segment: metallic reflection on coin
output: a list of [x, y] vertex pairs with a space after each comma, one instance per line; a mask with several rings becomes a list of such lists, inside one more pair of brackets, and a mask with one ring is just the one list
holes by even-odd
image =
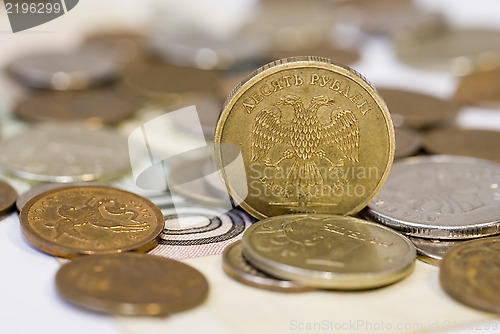
[[500, 233], [500, 194], [499, 190], [500, 180], [500, 165], [486, 160], [466, 157], [437, 155], [426, 157], [414, 157], [401, 160], [394, 164], [389, 177], [383, 188], [368, 206], [367, 215], [372, 219], [409, 235], [425, 238], [436, 239], [467, 239], [492, 235]]
[[68, 182], [91, 181], [102, 178], [109, 178], [117, 176], [129, 170], [130, 164], [127, 142], [127, 138], [111, 129], [94, 129], [83, 124], [73, 123], [45, 123], [36, 126], [27, 131], [2, 141], [0, 147], [0, 167], [11, 174], [25, 179], [48, 182]]
[[467, 156], [488, 160], [500, 163], [500, 152], [494, 143], [500, 143], [500, 131], [477, 130], [453, 128], [434, 130], [425, 134], [423, 144], [426, 151], [433, 154], [441, 154]]
[[60, 295], [69, 302], [83, 308], [99, 312], [124, 315], [143, 316], [149, 316], [164, 315], [189, 309], [201, 304], [206, 298], [208, 291], [208, 283], [205, 277], [196, 269], [183, 263], [174, 260], [152, 255], [132, 253], [125, 254], [99, 255], [78, 258], [62, 266], [56, 274], [56, 286]]
[[[423, 255], [422, 259], [423, 261], [434, 265], [438, 265], [447, 251], [448, 251], [453, 247], [461, 244], [467, 241], [465, 240], [449, 240], [429, 239], [413, 237], [408, 237], [412, 242], [416, 248], [419, 255]], [[430, 260], [426, 261], [427, 257]]]
[[41, 250], [52, 255], [64, 257], [73, 257], [78, 255], [119, 253], [132, 250], [145, 251], [150, 249], [157, 244], [159, 236], [164, 226], [164, 218], [159, 208], [147, 199], [130, 192], [106, 186], [77, 186], [60, 188], [42, 193], [29, 200], [20, 212], [20, 220], [23, 233], [32, 244]]
[[453, 121], [457, 114], [459, 107], [456, 103], [425, 94], [412, 91], [404, 90], [393, 88], [377, 88], [379, 93], [387, 104], [395, 126], [405, 126], [417, 129], [439, 126]]
[[[215, 136], [215, 150], [216, 162], [226, 186], [231, 190], [231, 196], [248, 212], [259, 219], [282, 214], [302, 212], [353, 214], [361, 210], [382, 187], [392, 164], [394, 152], [394, 130], [386, 105], [371, 85], [355, 71], [326, 58], [310, 57], [298, 57], [279, 60], [259, 68], [235, 89], [231, 96], [227, 99], [217, 125]], [[240, 148], [245, 169], [227, 168], [235, 158], [234, 148]], [[249, 188], [241, 190], [239, 186], [245, 177]]]
[[[179, 195], [189, 200], [206, 205], [218, 207], [224, 207], [228, 205], [229, 197], [228, 192], [214, 192], [207, 183], [208, 182], [204, 179], [208, 177], [213, 178], [218, 177], [216, 168], [214, 164], [210, 164], [211, 170], [207, 170], [206, 164], [210, 161], [209, 155], [191, 159], [186, 157], [183, 161], [172, 164], [168, 177], [169, 188], [174, 195]], [[222, 182], [219, 177], [219, 182]]]
[[433, 70], [449, 71], [459, 75], [465, 75], [474, 71], [494, 68], [500, 64], [500, 32], [496, 30], [483, 30], [477, 29], [461, 30], [444, 25], [437, 31], [430, 33], [425, 29], [417, 29], [413, 32], [407, 31], [396, 40], [396, 45], [398, 57], [407, 64], [421, 68]]
[[10, 63], [7, 68], [7, 72], [28, 87], [37, 88], [61, 90], [65, 90], [82, 89], [111, 81], [117, 78], [120, 73], [120, 68], [110, 53], [105, 50], [87, 50], [83, 49], [69, 53], [52, 53], [30, 54], [17, 58]]
[[410, 156], [414, 154], [420, 149], [421, 143], [421, 138], [419, 134], [415, 131], [409, 128], [395, 127], [395, 136], [396, 140], [395, 155], [395, 159], [399, 159], [401, 158]]
[[440, 281], [443, 288], [449, 295], [460, 302], [472, 307], [485, 311], [500, 314], [500, 237], [490, 237], [465, 242], [462, 244], [449, 250], [443, 258], [440, 267]]
[[16, 201], [16, 209], [20, 212], [26, 203], [30, 200], [36, 196], [48, 191], [65, 187], [81, 186], [85, 186], [89, 185], [90, 186], [103, 185], [98, 183], [92, 182], [80, 182], [78, 183], [47, 183], [36, 186], [19, 195]]
[[416, 255], [415, 247], [407, 238], [384, 226], [347, 216], [307, 214], [298, 214], [272, 217], [254, 224], [246, 230], [242, 239], [244, 256], [253, 265], [261, 270], [279, 278], [291, 280], [303, 285], [322, 288], [351, 290], [376, 288], [396, 282], [407, 276], [413, 271]]
[[7, 183], [3, 181], [0, 181], [0, 216], [2, 216], [9, 212], [13, 208], [17, 198], [17, 193], [15, 189]]
[[314, 289], [312, 288], [300, 285], [292, 281], [278, 279], [263, 272], [252, 266], [244, 257], [242, 253], [242, 246], [241, 241], [237, 241], [227, 246], [222, 255], [223, 256], [222, 265], [224, 270], [229, 276], [242, 283], [264, 289], [283, 292], [295, 292], [310, 291]]
[[472, 73], [461, 78], [458, 84], [455, 95], [455, 99], [461, 103], [483, 107], [500, 109], [500, 69], [496, 69], [488, 71]]
[[106, 89], [94, 89], [77, 91], [49, 92], [37, 93], [28, 95], [15, 106], [14, 112], [16, 116], [22, 119], [33, 122], [48, 121], [86, 121], [98, 123], [114, 124], [119, 122], [132, 116], [136, 110], [136, 106], [120, 97], [114, 90], [108, 88]]

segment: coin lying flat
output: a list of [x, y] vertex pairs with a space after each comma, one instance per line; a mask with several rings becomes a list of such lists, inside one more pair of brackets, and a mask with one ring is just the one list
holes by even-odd
[[86, 35], [83, 42], [83, 48], [87, 49], [96, 48], [105, 49], [109, 50], [117, 61], [123, 63], [128, 63], [146, 57], [146, 47], [147, 37], [143, 32], [135, 30], [119, 29], [112, 29], [110, 30], [100, 30]]
[[441, 154], [467, 156], [488, 160], [500, 163], [500, 153], [496, 147], [492, 146], [492, 143], [500, 143], [500, 132], [496, 131], [463, 129], [457, 128], [449, 128], [445, 129], [439, 129], [426, 133], [423, 139], [423, 144], [426, 151], [433, 154]]
[[99, 123], [114, 124], [119, 122], [132, 116], [136, 110], [134, 105], [120, 98], [113, 90], [109, 89], [93, 89], [77, 91], [49, 92], [38, 93], [29, 95], [20, 101], [15, 107], [14, 112], [16, 116], [22, 119], [33, 122], [44, 121], [87, 121]]
[[127, 254], [97, 255], [78, 258], [62, 266], [56, 274], [56, 286], [59, 293], [66, 300], [80, 307], [99, 312], [126, 315], [142, 316], [147, 315], [162, 315], [182, 311], [197, 306], [205, 300], [208, 293], [208, 282], [200, 272], [192, 267], [174, 260], [146, 254], [126, 253]]
[[396, 148], [395, 149], [395, 159], [399, 159], [401, 158], [410, 156], [414, 154], [420, 149], [421, 143], [421, 138], [419, 134], [415, 131], [409, 128], [395, 127]]
[[348, 216], [305, 214], [297, 214], [272, 217], [254, 224], [246, 230], [242, 239], [244, 256], [252, 264], [263, 271], [280, 278], [291, 280], [303, 285], [323, 288], [352, 290], [381, 287], [398, 281], [411, 273], [415, 264], [416, 251], [413, 245], [407, 238], [384, 226]]
[[108, 178], [116, 176], [130, 169], [130, 161], [127, 143], [127, 138], [111, 129], [104, 128], [96, 129], [79, 123], [45, 123], [36, 126], [26, 131], [2, 141], [0, 147], [0, 167], [12, 174], [25, 179], [48, 182], [69, 182], [90, 181], [101, 178]]
[[430, 35], [427, 30], [411, 32], [407, 31], [404, 38], [398, 38], [396, 42], [397, 53], [399, 58], [404, 62], [410, 65], [426, 69], [446, 71], [450, 71], [458, 75], [462, 75], [500, 64], [500, 46], [498, 42], [500, 38], [500, 33], [496, 30], [474, 29], [456, 29], [443, 25], [439, 31], [434, 31]]
[[217, 120], [221, 110], [223, 101], [218, 100], [212, 96], [205, 96], [202, 98], [194, 99], [191, 103], [196, 106], [199, 123], [195, 122], [190, 118], [185, 117], [181, 114], [173, 114], [174, 119], [176, 124], [187, 132], [195, 135], [200, 135], [200, 129], [198, 125], [201, 125], [201, 130], [206, 139], [213, 139]]
[[467, 305], [481, 310], [500, 314], [500, 238], [496, 237], [483, 238], [466, 242], [449, 250], [443, 258], [440, 268], [440, 281], [443, 288], [451, 297]]
[[[217, 166], [232, 197], [248, 212], [258, 218], [298, 212], [353, 214], [363, 208], [380, 189], [388, 174], [393, 161], [394, 149], [394, 132], [390, 116], [384, 102], [369, 83], [352, 69], [339, 65], [328, 59], [313, 57], [299, 57], [275, 61], [258, 69], [245, 81], [240, 84], [226, 101], [218, 122], [215, 135]], [[243, 159], [244, 169], [228, 169], [238, 149]], [[240, 192], [236, 190], [245, 178], [249, 187]]]
[[468, 240], [449, 240], [429, 239], [413, 237], [408, 237], [412, 242], [416, 248], [418, 253], [423, 256], [418, 257], [425, 262], [435, 265], [439, 265], [439, 264], [446, 252], [450, 250], [453, 247], [462, 244]]
[[395, 125], [400, 126], [404, 126], [419, 129], [442, 125], [452, 121], [455, 118], [458, 111], [458, 105], [452, 101], [443, 100], [433, 96], [412, 91], [390, 88], [377, 88], [378, 91], [387, 104]]
[[3, 181], [0, 181], [0, 215], [3, 215], [8, 212], [13, 208], [17, 198], [17, 193], [15, 189], [7, 183]]
[[491, 235], [500, 233], [500, 194], [499, 190], [500, 178], [500, 165], [486, 160], [466, 157], [437, 155], [426, 157], [416, 157], [404, 159], [394, 164], [389, 177], [383, 188], [368, 206], [367, 214], [372, 219], [409, 235], [425, 238], [436, 239], [467, 239]]
[[8, 65], [7, 72], [28, 87], [50, 89], [63, 90], [82, 89], [101, 84], [114, 80], [120, 73], [120, 68], [110, 53], [103, 50], [87, 50], [83, 49], [70, 53], [52, 53], [32, 54], [17, 58]]
[[164, 226], [164, 220], [163, 215], [156, 205], [141, 196], [122, 190], [106, 186], [81, 186], [79, 187], [65, 187], [45, 192], [29, 200], [20, 212], [20, 220], [23, 233], [32, 244], [41, 250], [52, 255], [64, 257], [72, 257], [85, 254], [101, 254], [118, 253], [133, 250], [146, 251], [155, 245]]
[[455, 100], [465, 104], [476, 105], [481, 107], [498, 108], [500, 107], [500, 69], [497, 69], [488, 71], [477, 72], [461, 77], [458, 84], [455, 94]]
[[309, 287], [300, 285], [292, 281], [278, 279], [267, 274], [253, 267], [244, 257], [242, 253], [242, 246], [241, 241], [237, 241], [227, 246], [222, 255], [223, 257], [223, 269], [227, 274], [238, 281], [248, 285], [275, 291], [290, 292], [296, 292], [309, 291], [313, 289]]

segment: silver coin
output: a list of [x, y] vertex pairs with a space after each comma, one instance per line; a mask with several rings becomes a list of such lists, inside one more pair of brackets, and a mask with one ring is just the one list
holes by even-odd
[[30, 54], [17, 58], [8, 65], [7, 72], [28, 87], [35, 88], [63, 90], [82, 89], [113, 80], [119, 75], [120, 69], [118, 64], [110, 53], [105, 51], [94, 48], [90, 50], [80, 50], [70, 53], [50, 53]]
[[213, 140], [217, 121], [222, 108], [222, 102], [210, 95], [203, 96], [201, 95], [190, 101], [182, 101], [187, 105], [191, 104], [196, 106], [197, 112], [199, 119], [199, 123], [195, 122], [190, 118], [186, 118], [181, 114], [174, 114], [175, 123], [179, 125], [181, 128], [194, 135], [199, 135], [200, 128], [197, 124], [201, 125], [201, 130], [206, 139]]
[[130, 162], [127, 143], [127, 139], [109, 128], [93, 129], [79, 123], [46, 123], [35, 126], [30, 130], [4, 140], [0, 144], [0, 168], [16, 176], [26, 179], [47, 182], [68, 182], [91, 181], [101, 178], [107, 178], [116, 176], [130, 169]]
[[226, 39], [217, 39], [208, 35], [182, 34], [171, 34], [159, 31], [158, 33], [152, 35], [151, 44], [152, 52], [169, 63], [179, 66], [188, 66], [203, 69], [225, 69], [229, 68], [235, 64], [256, 59], [261, 58], [264, 50], [260, 42], [254, 39], [241, 37]]
[[420, 256], [419, 258], [423, 261], [434, 265], [438, 265], [447, 251], [453, 247], [462, 243], [467, 240], [449, 240], [429, 239], [413, 237], [408, 237], [412, 242], [416, 248]]
[[242, 252], [243, 248], [241, 241], [236, 241], [226, 247], [222, 255], [222, 265], [224, 270], [228, 275], [236, 280], [245, 284], [261, 288], [275, 291], [294, 292], [311, 291], [313, 288], [301, 285], [292, 281], [282, 280], [269, 275], [259, 270], [250, 264], [244, 257]]
[[396, 141], [395, 154], [395, 159], [398, 159], [410, 156], [416, 153], [419, 149], [421, 145], [421, 138], [419, 134], [415, 131], [411, 129], [407, 128], [396, 127], [394, 128], [395, 132]]
[[500, 233], [500, 165], [486, 160], [466, 157], [438, 155], [437, 156], [408, 158], [395, 163], [387, 180], [380, 192], [368, 206], [367, 215], [371, 219], [386, 225], [406, 234], [418, 237], [437, 239], [467, 239], [496, 234]]
[[45, 192], [49, 191], [63, 187], [95, 185], [103, 186], [104, 185], [99, 183], [93, 182], [80, 182], [76, 183], [67, 183], [63, 184], [59, 183], [47, 183], [36, 186], [32, 188], [18, 196], [16, 203], [16, 207], [18, 211], [21, 211], [25, 204], [34, 197]]

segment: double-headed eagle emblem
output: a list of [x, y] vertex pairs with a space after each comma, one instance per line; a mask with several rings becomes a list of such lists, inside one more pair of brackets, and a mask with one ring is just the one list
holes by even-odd
[[[287, 172], [287, 182], [302, 186], [317, 185], [323, 184], [323, 177], [318, 167], [318, 162], [325, 159], [330, 165], [329, 169], [339, 166], [343, 166], [346, 159], [352, 162], [358, 162], [359, 154], [359, 131], [358, 122], [354, 114], [349, 109], [337, 108], [332, 110], [330, 114], [330, 122], [323, 123], [318, 116], [318, 111], [321, 106], [330, 106], [334, 101], [324, 96], [313, 97], [309, 105], [305, 107], [300, 97], [293, 95], [287, 95], [279, 100], [274, 109], [264, 109], [257, 115], [252, 129], [251, 142], [251, 161], [264, 161], [265, 165], [281, 170], [280, 164], [287, 159], [293, 159], [293, 164]], [[273, 163], [267, 156], [269, 152], [277, 144], [283, 144], [288, 146], [279, 160]], [[288, 105], [293, 108], [294, 116], [290, 122], [283, 121], [278, 105]], [[328, 156], [324, 148], [334, 145], [341, 155], [337, 162], [332, 161]]]

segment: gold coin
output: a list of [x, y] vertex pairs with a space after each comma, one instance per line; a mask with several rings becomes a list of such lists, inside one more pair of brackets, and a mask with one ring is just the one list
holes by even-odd
[[443, 289], [453, 298], [469, 306], [486, 311], [500, 314], [500, 237], [489, 237], [467, 241], [449, 250], [444, 256], [441, 262], [440, 271], [440, 279]]
[[[258, 218], [301, 212], [345, 214], [354, 214], [363, 208], [381, 188], [389, 172], [393, 161], [395, 140], [392, 122], [385, 103], [375, 90], [363, 77], [353, 70], [325, 58], [309, 57], [280, 59], [258, 69], [235, 89], [226, 102], [217, 124], [215, 136], [217, 165], [232, 197], [249, 213]], [[240, 150], [244, 168], [234, 168], [233, 160]]]
[[500, 153], [497, 147], [491, 145], [494, 143], [500, 143], [500, 131], [495, 131], [452, 128], [445, 129], [437, 129], [427, 133], [424, 137], [423, 144], [426, 151], [433, 154], [455, 155], [475, 157], [500, 163]]
[[20, 213], [20, 220], [24, 236], [35, 246], [41, 250], [52, 255], [64, 257], [71, 257], [84, 254], [101, 254], [118, 253], [131, 250], [144, 251], [151, 249], [157, 243], [157, 239], [164, 227], [164, 220], [163, 215], [158, 207], [148, 200], [138, 195], [122, 190], [106, 186], [76, 186], [56, 189], [51, 191], [45, 192], [29, 200], [23, 207]]
[[13, 208], [17, 198], [17, 193], [15, 189], [7, 183], [2, 181], [0, 181], [0, 215], [2, 215], [8, 212]]
[[188, 309], [196, 306], [204, 301], [208, 293], [208, 282], [200, 272], [190, 266], [174, 260], [151, 255], [134, 253], [97, 255], [78, 258], [61, 267], [56, 276], [56, 287], [61, 296], [75, 305], [98, 312], [137, 316], [142, 315], [163, 315]]
[[246, 230], [242, 239], [244, 256], [252, 264], [263, 271], [280, 278], [294, 281], [303, 285], [323, 288], [352, 290], [381, 287], [395, 282], [409, 275], [413, 270], [416, 257], [415, 247], [407, 238], [389, 228], [359, 219], [347, 216], [300, 214], [274, 217], [255, 223]]

